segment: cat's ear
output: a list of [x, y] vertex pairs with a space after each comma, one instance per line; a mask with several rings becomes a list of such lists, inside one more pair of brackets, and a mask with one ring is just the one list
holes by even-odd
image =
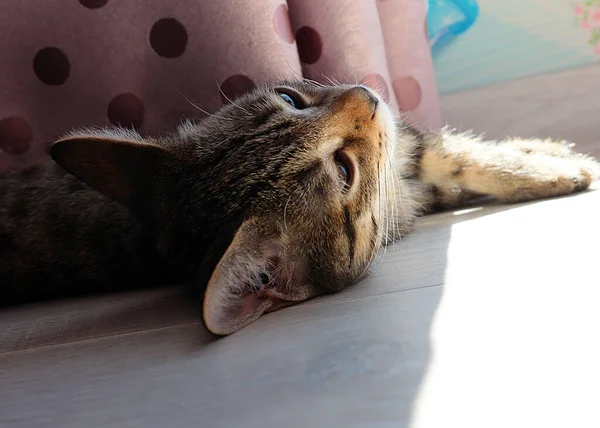
[[76, 135], [57, 141], [50, 149], [51, 156], [58, 165], [104, 195], [132, 209], [136, 204], [143, 203], [144, 196], [153, 193], [153, 186], [164, 171], [165, 162], [169, 159], [169, 153], [162, 147], [139, 139], [131, 138], [116, 133], [113, 135], [107, 134]]
[[253, 322], [263, 314], [307, 299], [315, 295], [312, 288], [304, 280], [304, 267], [299, 260], [287, 260], [280, 238], [267, 232], [260, 219], [254, 218], [245, 221], [235, 234], [232, 242], [217, 265], [208, 283], [203, 302], [203, 319], [208, 330], [217, 335], [227, 335], [235, 332]]

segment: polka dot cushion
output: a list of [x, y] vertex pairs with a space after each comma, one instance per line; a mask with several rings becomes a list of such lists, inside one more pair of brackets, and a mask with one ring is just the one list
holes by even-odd
[[211, 112], [257, 85], [280, 78], [295, 79], [305, 77], [321, 82], [362, 83], [374, 88], [408, 120], [423, 128], [438, 128], [440, 121], [432, 63], [425, 29], [426, 15], [425, 0], [229, 0], [209, 1], [187, 0], [48, 0], [42, 1], [2, 0], [0, 4], [0, 26], [3, 30], [0, 47], [0, 172], [25, 167], [41, 159], [52, 141], [73, 127], [117, 125], [135, 128], [143, 134], [161, 132], [171, 129], [184, 118]]

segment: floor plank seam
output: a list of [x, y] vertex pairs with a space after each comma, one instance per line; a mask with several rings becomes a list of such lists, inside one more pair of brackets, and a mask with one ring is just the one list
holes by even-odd
[[141, 333], [165, 331], [172, 329], [197, 325], [203, 328], [201, 322], [197, 321], [198, 322], [193, 322], [173, 325], [162, 327], [138, 330], [121, 333], [109, 334], [97, 337], [79, 340], [76, 340], [49, 345], [45, 345], [4, 352], [0, 352], [0, 358], [7, 356], [12, 356], [27, 353], [32, 351], [47, 350], [62, 348], [73, 345], [92, 343], [116, 337], [124, 337], [136, 335]]
[[[352, 302], [364, 299], [370, 298], [374, 298], [387, 295], [416, 290], [437, 287], [442, 287], [446, 285], [446, 283], [441, 283], [437, 284], [431, 284], [405, 288], [396, 290], [392, 290], [380, 293], [361, 296], [342, 298], [334, 300], [320, 301], [315, 301], [311, 302], [310, 306], [320, 305], [332, 303], [348, 302]], [[309, 305], [305, 305], [301, 306], [293, 306], [288, 309], [299, 309]]]

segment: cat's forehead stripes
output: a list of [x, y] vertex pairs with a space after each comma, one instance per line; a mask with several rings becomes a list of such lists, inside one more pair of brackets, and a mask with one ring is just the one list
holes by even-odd
[[[371, 261], [374, 253], [381, 239], [378, 223], [382, 221], [381, 217], [379, 197], [385, 197], [386, 189], [380, 194], [380, 179], [390, 174], [386, 171], [391, 163], [389, 157], [394, 150], [390, 143], [390, 136], [394, 137], [395, 128], [391, 114], [384, 104], [373, 106], [373, 101], [363, 88], [354, 88], [340, 95], [331, 103], [329, 115], [325, 116], [325, 134], [331, 136], [327, 142], [334, 147], [341, 148], [349, 153], [357, 166], [355, 173], [359, 183], [353, 190], [353, 194], [345, 200], [339, 216], [343, 239], [337, 240], [347, 256], [345, 266], [355, 274], [362, 272]], [[323, 142], [323, 148], [325, 152], [332, 149]]]
[[346, 236], [348, 241], [349, 255], [349, 266], [353, 271], [355, 267], [360, 268], [368, 263], [375, 248], [378, 242], [378, 227], [374, 212], [366, 210], [353, 215], [347, 207], [344, 210], [344, 223]]

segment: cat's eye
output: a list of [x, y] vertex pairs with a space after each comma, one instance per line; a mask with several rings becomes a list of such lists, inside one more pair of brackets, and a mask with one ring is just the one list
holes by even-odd
[[260, 276], [261, 284], [264, 285], [268, 285], [270, 282], [269, 276], [265, 273], [261, 273]]
[[306, 106], [305, 102], [300, 94], [293, 90], [288, 88], [279, 88], [275, 90], [281, 98], [287, 103], [296, 109], [300, 110], [305, 108]]
[[281, 98], [282, 98], [289, 104], [296, 108], [297, 108], [297, 104], [293, 97], [285, 93], [280, 93]]
[[344, 184], [345, 188], [349, 188], [351, 183], [351, 171], [349, 159], [347, 157], [343, 152], [339, 151], [335, 154], [334, 158], [336, 169], [339, 177]]

